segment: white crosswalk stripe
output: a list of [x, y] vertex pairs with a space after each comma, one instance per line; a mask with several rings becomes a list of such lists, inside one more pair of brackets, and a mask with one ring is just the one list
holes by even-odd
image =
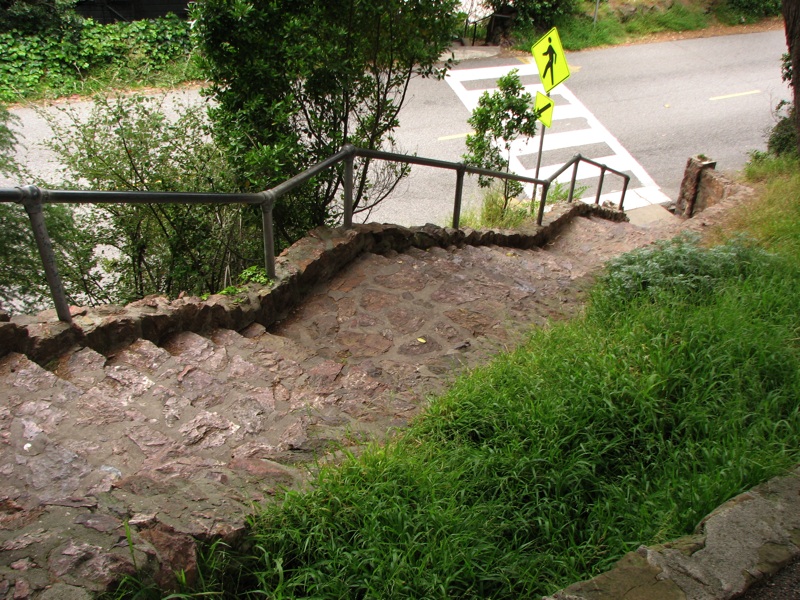
[[[551, 91], [551, 97], [555, 102], [553, 113], [553, 127], [545, 132], [539, 177], [543, 179], [553, 174], [574, 155], [578, 153], [631, 176], [631, 181], [625, 197], [625, 208], [629, 210], [653, 204], [662, 204], [670, 201], [644, 169], [617, 140], [565, 85], [561, 84]], [[517, 70], [526, 91], [535, 97], [537, 91], [544, 93], [544, 89], [539, 80], [536, 64], [521, 64], [508, 66], [450, 70], [445, 80], [469, 111], [475, 110], [482, 93], [496, 89], [496, 80], [513, 69]], [[534, 177], [540, 139], [517, 139], [511, 145], [510, 169], [517, 174]], [[597, 167], [581, 163], [576, 180], [584, 201], [594, 202], [601, 172]], [[601, 201], [619, 202], [622, 178], [608, 172], [604, 180]], [[556, 180], [563, 184], [569, 184], [573, 169], [569, 169]]]

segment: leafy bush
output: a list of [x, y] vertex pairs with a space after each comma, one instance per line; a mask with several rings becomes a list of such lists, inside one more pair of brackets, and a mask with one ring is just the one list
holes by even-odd
[[725, 0], [717, 6], [717, 13], [723, 21], [733, 22], [745, 20], [755, 20], [767, 17], [781, 15], [781, 0]]
[[718, 289], [721, 281], [747, 277], [754, 266], [767, 259], [764, 252], [739, 240], [707, 249], [700, 247], [696, 236], [684, 235], [677, 238], [631, 252], [609, 261], [607, 273], [600, 278], [596, 291], [595, 304], [603, 304], [607, 309], [622, 310], [628, 305], [645, 299], [651, 302], [661, 300], [664, 295], [679, 296], [685, 301], [695, 303], [707, 300], [709, 294]]
[[[97, 206], [92, 213], [90, 226], [84, 231], [95, 246], [113, 249], [104, 260], [109, 295], [116, 301], [126, 301], [154, 293], [174, 296], [183, 291], [197, 294], [216, 291], [235, 281], [245, 268], [263, 261], [260, 212], [257, 208], [225, 205], [109, 204]], [[85, 120], [68, 110], [48, 120], [55, 135], [50, 145], [68, 169], [65, 187], [72, 189], [219, 192], [236, 191], [225, 156], [213, 142], [202, 107], [178, 107], [176, 119], [169, 119], [157, 99], [134, 95], [111, 99], [97, 97], [91, 114]]]
[[74, 10], [77, 0], [0, 0], [0, 30], [14, 30], [26, 35], [39, 35], [43, 32], [69, 28], [75, 21], [79, 19]]
[[[32, 232], [30, 220], [23, 207], [15, 204], [0, 203], [0, 228], [4, 232], [0, 242], [0, 298], [5, 308], [18, 312], [29, 312], [42, 309], [52, 305], [50, 290], [42, 274], [43, 270], [41, 259]], [[60, 275], [70, 302], [77, 304], [108, 303], [112, 298], [108, 295], [103, 282], [103, 273], [99, 268], [91, 237], [85, 235], [82, 221], [72, 208], [64, 205], [45, 205], [43, 209], [46, 226], [52, 243]]]
[[781, 102], [777, 107], [776, 112], [778, 121], [770, 131], [767, 142], [767, 147], [769, 152], [777, 156], [787, 154], [792, 155], [796, 155], [798, 151], [796, 119], [797, 117], [796, 110], [791, 103]]
[[758, 17], [775, 16], [781, 14], [781, 0], [727, 0], [729, 6], [742, 14], [747, 16]]
[[543, 30], [548, 29], [559, 21], [576, 13], [579, 4], [577, 0], [510, 0], [486, 0], [485, 5], [495, 11], [499, 11], [505, 6], [510, 5], [518, 11], [518, 19], [525, 24], [532, 24], [538, 29]]
[[[216, 134], [228, 153], [243, 188], [264, 190], [337, 153], [347, 143], [371, 149], [389, 149], [411, 76], [441, 76], [444, 72], [439, 59], [452, 40], [455, 0], [313, 0], [302, 5], [302, 11], [294, 1], [256, 2], [245, 0], [208, 0], [195, 4], [195, 29], [215, 106], [211, 111]], [[279, 234], [286, 243], [296, 240], [313, 227], [337, 222], [341, 216], [342, 171], [333, 169], [321, 175], [305, 189], [282, 198], [275, 206], [275, 219], [280, 223]], [[354, 209], [367, 211], [389, 194], [406, 170], [377, 172], [370, 160], [355, 161]]]
[[103, 82], [124, 81], [126, 86], [134, 84], [142, 85], [152, 81], [155, 74], [176, 63], [182, 70], [178, 78], [190, 78], [194, 75], [190, 58], [192, 47], [189, 24], [173, 15], [158, 19], [103, 25], [67, 12], [63, 18], [33, 31], [12, 27], [0, 30], [0, 101], [16, 101], [23, 97], [35, 97], [47, 91], [50, 95], [67, 95], [86, 91], [98, 85], [93, 79]]

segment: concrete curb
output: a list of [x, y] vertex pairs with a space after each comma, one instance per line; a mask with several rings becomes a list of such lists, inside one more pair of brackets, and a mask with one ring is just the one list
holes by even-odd
[[574, 584], [543, 600], [703, 600], [725, 600], [737, 597], [757, 581], [774, 574], [800, 553], [800, 466], [785, 476], [776, 477], [726, 502], [701, 521], [694, 534], [659, 546], [642, 547], [624, 556], [613, 569], [590, 580]]

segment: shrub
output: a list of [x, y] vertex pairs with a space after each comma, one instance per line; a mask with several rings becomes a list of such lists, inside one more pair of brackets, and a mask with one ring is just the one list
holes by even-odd
[[642, 300], [657, 301], [667, 294], [680, 296], [687, 302], [698, 303], [719, 287], [721, 281], [746, 277], [753, 265], [765, 259], [766, 253], [741, 240], [734, 241], [708, 249], [702, 248], [697, 237], [692, 235], [684, 235], [672, 240], [662, 242], [628, 253], [609, 261], [606, 274], [600, 278], [595, 294], [594, 302], [611, 310], [621, 310], [628, 305]]
[[767, 142], [768, 151], [776, 156], [797, 154], [798, 150], [796, 120], [796, 110], [791, 103], [781, 102], [777, 107], [776, 112], [778, 120], [774, 127], [770, 131]]
[[721, 11], [737, 16], [741, 19], [752, 20], [773, 16], [781, 15], [781, 0], [725, 0], [720, 7]]
[[[85, 119], [67, 110], [61, 118], [50, 117], [49, 121], [55, 135], [50, 145], [68, 169], [67, 188], [89, 187], [96, 190], [126, 190], [214, 192], [235, 191], [226, 158], [212, 140], [202, 107], [178, 107], [176, 119], [167, 119], [158, 99], [135, 95], [109, 99], [97, 97], [91, 114]], [[263, 261], [260, 211], [252, 207], [221, 205], [109, 204], [96, 207], [92, 214], [93, 222], [86, 232], [97, 244], [115, 249], [105, 261], [106, 272], [114, 275], [107, 291], [116, 301], [126, 301], [154, 293], [174, 296], [183, 291], [194, 293], [214, 292], [233, 282], [246, 267]]]
[[498, 11], [509, 4], [518, 11], [518, 19], [524, 23], [531, 24], [541, 30], [548, 29], [559, 21], [576, 13], [578, 6], [577, 0], [510, 0], [488, 0], [485, 4], [494, 11]]
[[61, 19], [44, 19], [44, 26], [30, 32], [25, 20], [13, 20], [10, 27], [0, 30], [0, 101], [17, 101], [21, 97], [37, 97], [47, 93], [51, 95], [66, 95], [83, 92], [121, 80], [127, 86], [153, 83], [155, 73], [164, 70], [176, 63], [181, 67], [177, 79], [191, 78], [194, 74], [190, 58], [192, 51], [189, 24], [173, 15], [158, 19], [102, 25], [90, 19], [84, 19], [65, 10]]

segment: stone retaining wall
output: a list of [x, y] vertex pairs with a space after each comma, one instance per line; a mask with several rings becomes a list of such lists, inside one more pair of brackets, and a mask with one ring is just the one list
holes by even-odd
[[613, 569], [590, 580], [574, 584], [543, 600], [702, 600], [725, 600], [737, 597], [756, 581], [776, 572], [800, 553], [800, 467], [786, 476], [774, 478], [726, 502], [701, 521], [694, 534], [659, 546], [642, 547], [624, 556]]
[[158, 343], [168, 335], [182, 331], [204, 332], [218, 327], [240, 330], [255, 322], [268, 327], [297, 305], [314, 285], [330, 278], [364, 252], [382, 253], [392, 250], [400, 252], [412, 246], [422, 249], [433, 247], [494, 245], [525, 249], [543, 246], [556, 235], [566, 223], [578, 216], [595, 215], [615, 221], [626, 220], [625, 213], [579, 202], [555, 207], [546, 217], [543, 226], [521, 231], [484, 231], [444, 228], [432, 225], [410, 228], [394, 225], [377, 224], [357, 225], [350, 229], [322, 227], [314, 230], [281, 254], [276, 261], [277, 281], [270, 287], [247, 285], [236, 296], [215, 294], [205, 300], [191, 296], [183, 296], [171, 301], [164, 296], [150, 296], [124, 306], [71, 307], [72, 326], [59, 321], [53, 309], [32, 316], [20, 315], [0, 323], [0, 357], [12, 352], [24, 354], [41, 365], [45, 365], [75, 346], [87, 347], [104, 354], [140, 339]]
[[690, 218], [712, 206], [722, 203], [731, 196], [745, 191], [749, 192], [749, 188], [733, 181], [724, 174], [715, 170], [716, 163], [703, 157], [692, 157], [688, 159], [678, 199], [675, 206], [675, 215]]

